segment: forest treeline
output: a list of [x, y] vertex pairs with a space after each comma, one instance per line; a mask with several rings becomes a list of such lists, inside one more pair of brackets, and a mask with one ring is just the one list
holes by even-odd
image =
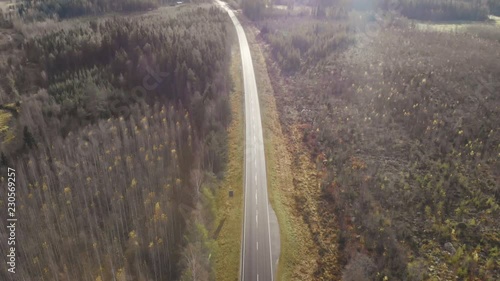
[[[228, 95], [230, 84], [228, 77], [229, 44], [227, 15], [216, 8], [188, 7], [181, 11], [172, 9], [141, 15], [84, 21], [75, 26], [25, 40], [2, 66], [0, 121], [2, 142], [2, 172], [8, 166], [17, 170], [17, 202], [20, 225], [18, 231], [20, 244], [17, 249], [19, 257], [23, 257], [23, 266], [19, 266], [14, 280], [214, 280], [210, 258], [213, 247], [214, 200], [217, 179], [223, 175], [226, 161], [227, 137], [226, 128], [231, 119]], [[11, 276], [2, 265], [0, 280], [13, 280]], [[2, 229], [0, 236], [5, 238], [6, 232]]]
[[[418, 30], [403, 20], [396, 19], [363, 29], [353, 22], [319, 20], [314, 17], [297, 16], [288, 18], [276, 17], [261, 21], [261, 38], [269, 44], [270, 59], [276, 62], [288, 85], [284, 90], [283, 83], [274, 85], [278, 96], [282, 122], [293, 127], [293, 123], [302, 130], [304, 143], [308, 148], [321, 176], [322, 196], [316, 204], [323, 219], [311, 228], [317, 244], [321, 249], [316, 276], [317, 280], [425, 280], [436, 278], [451, 280], [457, 276], [461, 280], [498, 280], [500, 275], [499, 219], [497, 215], [500, 210], [500, 136], [497, 125], [500, 119], [499, 81], [500, 73], [500, 49], [498, 40], [480, 39], [469, 33], [442, 33]], [[334, 246], [326, 239], [332, 231], [336, 232], [337, 242]], [[335, 272], [335, 262], [340, 262], [343, 272]], [[300, 203], [309, 199], [298, 197], [298, 209], [303, 207]], [[304, 212], [304, 221], [309, 222], [308, 213]], [[327, 42], [344, 42], [335, 45]], [[367, 19], [368, 26], [374, 19]]]
[[349, 1], [352, 8], [363, 10], [370, 10], [374, 8], [380, 8], [386, 10], [394, 10], [411, 19], [423, 20], [440, 21], [478, 20], [486, 20], [490, 14], [499, 15], [500, 0], [410, 0], [397, 0], [393, 1], [383, 0], [353, 0]]
[[174, 4], [178, 1], [170, 0], [122, 0], [118, 1], [112, 0], [38, 0], [23, 0], [18, 10], [19, 14], [29, 19], [37, 19], [39, 20], [48, 17], [56, 16], [60, 18], [67, 18], [86, 15], [92, 15], [101, 14], [109, 12], [120, 12], [143, 11], [157, 8], [161, 5], [170, 4]]
[[400, 10], [401, 14], [409, 18], [423, 20], [443, 21], [458, 20], [486, 20], [490, 12], [489, 11], [488, 2], [481, 0], [461, 0], [445, 1], [427, 0], [411, 1], [404, 0], [396, 3], [396, 9]]
[[[325, 160], [327, 172], [323, 186], [326, 200], [331, 200], [340, 224], [339, 247], [345, 253], [353, 250], [358, 243], [362, 244], [358, 251], [372, 255], [376, 271], [359, 264], [356, 255], [345, 255], [350, 258], [343, 276], [362, 270], [368, 277], [377, 272], [394, 279], [420, 280], [429, 276], [458, 276], [463, 279], [496, 280], [498, 276], [499, 221], [494, 214], [500, 210], [500, 185], [498, 181], [500, 138], [495, 124], [500, 117], [497, 81], [499, 52], [497, 43], [482, 41], [476, 44], [470, 35], [439, 34], [392, 28], [384, 31], [369, 47], [361, 47], [352, 59], [341, 60], [336, 72], [340, 81], [331, 92], [318, 124], [314, 125], [324, 129], [317, 135], [308, 132], [307, 139], [312, 148], [319, 148], [317, 157]], [[460, 71], [464, 65], [469, 65], [476, 73], [471, 77]], [[487, 47], [489, 56], [474, 50]], [[353, 238], [360, 234], [362, 239]], [[440, 48], [445, 45], [454, 47]]]

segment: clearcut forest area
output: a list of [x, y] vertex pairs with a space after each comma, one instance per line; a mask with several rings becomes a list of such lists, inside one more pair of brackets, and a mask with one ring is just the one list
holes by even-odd
[[210, 258], [213, 249], [214, 197], [218, 181], [223, 175], [226, 161], [227, 127], [232, 117], [228, 96], [231, 85], [228, 79], [230, 50], [227, 14], [212, 5], [200, 3], [173, 7], [152, 1], [24, 1], [23, 17], [2, 18], [0, 33], [0, 99], [2, 195], [0, 201], [2, 228], [0, 232], [0, 253], [8, 253], [6, 222], [7, 198], [2, 188], [7, 184], [7, 166], [16, 170], [16, 214], [19, 222], [16, 229], [16, 274], [9, 273], [3, 256], [0, 268], [0, 280], [140, 280], [214, 280], [214, 274]]
[[[313, 199], [312, 210], [308, 210], [310, 197], [296, 196], [295, 207], [303, 216], [319, 249], [316, 269], [312, 280], [500, 280], [500, 72], [500, 27], [494, 15], [499, 15], [499, 1], [373, 1], [353, 0], [349, 1], [276, 1], [274, 7], [266, 7], [257, 1], [243, 6], [243, 11], [254, 20], [252, 24], [259, 30], [258, 41], [265, 52], [283, 128], [291, 137], [296, 127], [301, 133], [299, 138], [321, 176], [318, 180], [322, 195]], [[318, 209], [322, 219], [314, 220], [310, 215]], [[298, 175], [293, 175], [295, 184], [302, 180]], [[452, 28], [438, 28], [445, 24]]]

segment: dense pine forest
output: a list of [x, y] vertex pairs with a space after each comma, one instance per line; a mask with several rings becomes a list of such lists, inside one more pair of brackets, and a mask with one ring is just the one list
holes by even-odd
[[120, 12], [143, 11], [153, 9], [163, 4], [175, 3], [177, 1], [167, 0], [122, 0], [118, 1], [106, 0], [46, 0], [42, 1], [32, 0], [23, 0], [18, 12], [27, 19], [40, 19], [44, 17], [49, 17], [56, 16], [60, 18], [67, 18], [85, 15], [89, 15], [102, 14], [108, 12]]
[[[279, 263], [278, 270], [301, 271], [307, 265], [309, 272], [278, 272], [278, 276], [293, 276], [292, 280], [386, 281], [391, 280], [500, 280], [500, 33], [500, 6], [500, 0], [319, 0], [301, 1], [227, 0], [231, 7], [242, 7], [241, 22], [246, 28], [255, 64], [261, 103], [277, 103], [278, 116], [275, 123], [267, 105], [262, 105], [264, 133], [274, 130], [284, 134], [282, 143], [265, 135], [266, 157], [274, 150], [292, 155], [268, 162], [270, 197], [278, 216], [292, 209], [301, 223], [280, 220], [280, 236], [293, 239], [281, 239], [282, 254], [292, 253], [298, 259], [313, 257], [300, 265]], [[217, 208], [229, 203], [217, 192], [227, 171], [228, 154], [228, 127], [236, 110], [229, 104], [229, 94], [237, 82], [230, 81], [230, 57], [233, 26], [226, 13], [203, 0], [168, 8], [177, 0], [25, 0], [13, 16], [0, 16], [0, 184], [8, 187], [7, 168], [16, 170], [17, 268], [15, 276], [7, 271], [7, 264], [0, 265], [0, 280], [118, 281], [181, 280], [216, 280], [214, 252], [226, 240], [214, 240], [226, 220], [216, 223]], [[7, 198], [0, 195], [0, 252], [7, 253]], [[304, 231], [312, 241], [305, 254], [289, 243], [302, 240]], [[276, 188], [275, 168], [282, 178], [291, 178], [284, 190]], [[434, 26], [449, 23], [454, 30], [425, 29], [420, 26]], [[262, 85], [261, 78], [269, 74], [270, 85]], [[291, 201], [280, 201], [275, 197], [289, 197]], [[289, 231], [298, 224], [302, 231]], [[233, 176], [239, 185], [241, 175]]]
[[[497, 25], [478, 24], [461, 32], [442, 32], [421, 30], [395, 10], [361, 12], [352, 10], [344, 17], [318, 19], [317, 15], [268, 10], [268, 14], [255, 23], [260, 29], [260, 41], [267, 50], [267, 61], [284, 128], [290, 135], [296, 127], [301, 131], [301, 139], [316, 166], [321, 194], [320, 198], [296, 197], [297, 208], [310, 225], [312, 236], [320, 249], [315, 280], [498, 280], [500, 276], [500, 223], [498, 215], [500, 208], [500, 135], [498, 129], [500, 102], [499, 95], [500, 57]], [[311, 213], [320, 211], [321, 220], [312, 222]], [[294, 174], [294, 183], [304, 180]]]
[[[15, 168], [17, 177], [18, 251], [19, 263], [16, 275], [8, 273], [5, 264], [0, 267], [0, 280], [213, 280], [214, 276], [210, 259], [213, 248], [214, 195], [217, 181], [223, 175], [226, 161], [227, 126], [232, 118], [227, 96], [231, 85], [228, 76], [229, 40], [227, 15], [215, 7], [205, 6], [177, 8], [164, 8], [141, 15], [104, 17], [64, 23], [65, 27], [27, 38], [11, 29], [2, 29], [2, 36], [9, 35], [13, 40], [2, 40], [0, 104], [2, 181], [4, 185], [7, 167]], [[57, 1], [68, 5], [83, 5], [89, 9], [106, 10], [113, 1]], [[76, 15], [80, 13], [65, 7], [67, 15]], [[1, 253], [7, 252], [6, 243], [1, 243]], [[3, 228], [0, 232], [1, 239], [8, 239]], [[2, 196], [1, 208], [7, 208]], [[4, 211], [0, 220], [6, 220]]]
[[438, 21], [481, 20], [486, 20], [490, 14], [496, 15], [500, 15], [500, 1], [496, 0], [408, 0], [353, 0], [345, 2], [350, 6], [357, 9], [370, 10], [377, 8], [385, 10], [394, 10], [398, 11], [403, 15], [412, 19]]

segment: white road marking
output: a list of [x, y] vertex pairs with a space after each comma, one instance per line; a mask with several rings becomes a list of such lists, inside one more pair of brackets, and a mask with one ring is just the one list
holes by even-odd
[[256, 244], [257, 251], [259, 247], [257, 246], [259, 245], [257, 241]]
[[257, 274], [257, 281], [259, 281], [259, 274]]

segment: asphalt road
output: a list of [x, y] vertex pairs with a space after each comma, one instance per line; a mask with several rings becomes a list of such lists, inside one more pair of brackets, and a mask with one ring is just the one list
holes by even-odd
[[257, 88], [252, 60], [249, 45], [244, 31], [233, 11], [222, 2], [217, 1], [228, 13], [236, 29], [241, 53], [245, 98], [245, 171], [244, 218], [242, 236], [242, 251], [240, 272], [241, 272], [240, 280], [245, 281], [255, 280], [260, 281], [273, 281], [276, 270], [277, 261], [279, 256], [279, 229], [276, 218], [268, 199], [266, 169], [261, 118]]

